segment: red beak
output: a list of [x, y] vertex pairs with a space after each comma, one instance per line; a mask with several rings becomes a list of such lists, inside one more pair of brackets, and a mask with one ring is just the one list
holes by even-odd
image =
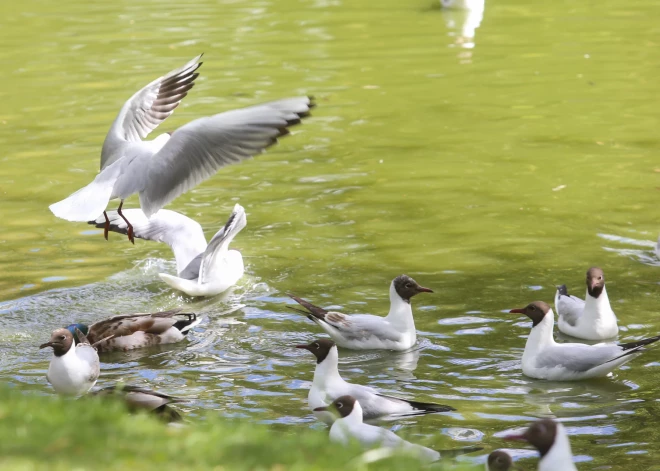
[[418, 293], [419, 292], [424, 292], [433, 293], [433, 290], [432, 290], [428, 288], [422, 287], [421, 286], [417, 288]]
[[509, 311], [509, 313], [525, 314], [525, 310], [523, 309], [514, 309]]
[[295, 348], [304, 349], [309, 350], [309, 346], [307, 345], [296, 345]]
[[315, 412], [328, 411], [328, 407], [318, 407], [312, 410]]

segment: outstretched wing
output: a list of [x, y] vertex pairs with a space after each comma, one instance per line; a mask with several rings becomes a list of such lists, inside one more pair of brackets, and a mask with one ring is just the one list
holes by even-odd
[[[177, 265], [177, 272], [181, 273], [196, 256], [203, 253], [207, 246], [205, 237], [200, 224], [184, 215], [174, 211], [163, 209], [154, 214], [151, 218], [147, 218], [141, 209], [124, 209], [123, 214], [133, 227], [135, 237], [158, 242], [163, 242], [170, 246], [174, 254]], [[107, 211], [111, 231], [123, 234], [127, 234], [127, 224], [115, 211]], [[94, 221], [88, 222], [102, 229], [105, 225], [105, 216], [101, 216]]]
[[150, 83], [132, 96], [123, 106], [108, 133], [104, 142], [101, 155], [101, 170], [121, 157], [121, 150], [127, 143], [139, 141], [144, 138], [168, 117], [180, 103], [194, 85], [194, 81], [199, 74], [195, 72], [202, 64], [199, 55], [180, 68], [174, 70]]
[[262, 152], [268, 147], [276, 143], [278, 138], [289, 133], [289, 127], [300, 123], [301, 119], [309, 115], [309, 111], [314, 105], [312, 99], [304, 97], [282, 100], [242, 109], [235, 110], [195, 120], [176, 130], [164, 146], [149, 161], [145, 187], [139, 194], [141, 207], [148, 217], [174, 199], [213, 175], [224, 166], [242, 161]]

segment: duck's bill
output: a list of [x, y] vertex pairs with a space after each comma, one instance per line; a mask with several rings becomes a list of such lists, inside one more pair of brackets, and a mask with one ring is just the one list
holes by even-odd
[[524, 314], [525, 312], [525, 310], [523, 309], [513, 309], [508, 312], [511, 313]]

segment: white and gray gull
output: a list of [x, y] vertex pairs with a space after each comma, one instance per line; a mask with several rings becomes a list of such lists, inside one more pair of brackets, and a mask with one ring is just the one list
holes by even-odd
[[300, 123], [309, 113], [314, 104], [311, 97], [294, 97], [196, 119], [171, 133], [166, 133], [149, 142], [142, 140], [169, 116], [193, 86], [198, 73], [200, 55], [183, 66], [155, 80], [136, 93], [124, 104], [106, 136], [101, 153], [101, 170], [92, 183], [74, 193], [67, 198], [50, 206], [51, 211], [58, 217], [71, 221], [88, 222], [102, 215], [106, 215], [105, 238], [111, 224], [105, 212], [109, 200], [120, 198], [117, 214], [126, 222], [129, 241], [134, 241], [134, 228], [122, 212], [123, 200], [138, 192], [141, 209], [148, 218], [176, 198], [212, 176], [222, 167], [250, 158], [276, 143], [278, 138], [289, 134], [289, 127]]
[[[338, 349], [333, 341], [326, 339], [318, 339], [307, 345], [297, 345], [297, 348], [305, 349], [314, 354], [317, 360], [313, 381], [308, 396], [308, 406], [313, 411], [320, 407], [327, 406], [340, 396], [350, 395], [357, 399], [360, 403], [365, 421], [373, 421], [378, 419], [389, 420], [394, 420], [407, 417], [455, 410], [453, 407], [437, 404], [412, 401], [397, 397], [386, 395], [371, 387], [346, 382], [341, 376], [338, 369]], [[337, 417], [332, 414], [325, 412], [314, 412], [316, 417], [327, 424], [332, 424]]]
[[549, 305], [541, 301], [536, 301], [521, 309], [512, 309], [511, 313], [524, 314], [532, 320], [532, 329], [528, 337], [522, 359], [522, 370], [525, 375], [534, 378], [560, 381], [585, 379], [606, 376], [613, 370], [636, 357], [643, 351], [643, 347], [660, 340], [660, 336], [653, 337], [624, 344], [602, 344], [590, 345], [578, 343], [557, 343], [553, 337], [554, 314]]
[[393, 280], [389, 288], [390, 308], [388, 315], [384, 317], [362, 314], [348, 315], [333, 311], [329, 311], [293, 295], [288, 295], [302, 306], [306, 308], [308, 312], [302, 311], [289, 306], [290, 308], [302, 313], [323, 328], [340, 347], [359, 350], [372, 349], [387, 349], [399, 351], [408, 350], [416, 343], [416, 333], [411, 304], [412, 297], [422, 292], [433, 293], [431, 289], [420, 286], [415, 280], [406, 275], [400, 275]]
[[586, 295], [585, 300], [568, 294], [566, 285], [558, 286], [555, 298], [555, 306], [558, 316], [558, 327], [561, 332], [574, 337], [589, 340], [602, 340], [614, 338], [618, 333], [617, 319], [610, 305], [605, 285], [605, 277], [601, 268], [593, 267], [586, 272]]
[[47, 347], [53, 348], [53, 355], [47, 373], [47, 379], [58, 394], [78, 396], [86, 393], [95, 385], [100, 373], [100, 362], [96, 349], [88, 341], [82, 332], [76, 331], [81, 342], [76, 345], [73, 335], [69, 330], [63, 328], [53, 331], [49, 342], [39, 345], [40, 350]]
[[510, 435], [503, 438], [510, 440], [515, 440], [526, 441], [535, 447], [541, 455], [538, 467], [538, 471], [578, 471], [574, 463], [569, 439], [565, 429], [562, 424], [551, 419], [542, 419], [535, 422], [522, 434]]
[[330, 429], [330, 441], [346, 445], [353, 440], [357, 440], [363, 447], [373, 447], [377, 446], [396, 449], [413, 455], [422, 460], [430, 462], [440, 460], [440, 453], [432, 449], [411, 443], [398, 436], [389, 430], [364, 423], [362, 408], [358, 400], [349, 395], [337, 398], [330, 406], [316, 408], [315, 412], [337, 413], [339, 416]]
[[[135, 237], [165, 243], [171, 247], [175, 257], [177, 268], [177, 276], [164, 273], [159, 274], [160, 278], [172, 287], [192, 296], [213, 296], [221, 293], [234, 286], [244, 273], [243, 257], [238, 250], [229, 250], [229, 246], [233, 239], [246, 225], [246, 216], [244, 208], [237, 203], [226, 223], [213, 237], [208, 244], [200, 224], [186, 216], [174, 211], [163, 209], [154, 214], [151, 218], [147, 218], [140, 209], [129, 209], [122, 211], [133, 226]], [[109, 219], [111, 231], [126, 234], [128, 229], [127, 224], [115, 211], [110, 211], [106, 213]], [[102, 216], [89, 223], [101, 227], [105, 227], [105, 218]]]

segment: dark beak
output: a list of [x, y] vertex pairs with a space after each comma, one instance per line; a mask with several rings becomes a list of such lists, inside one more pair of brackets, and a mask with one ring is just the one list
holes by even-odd
[[433, 293], [433, 289], [432, 291], [431, 289], [419, 286], [417, 289], [418, 292], [422, 292]]
[[48, 343], [41, 344], [39, 347], [39, 349], [42, 349], [48, 347], [52, 347], [52, 342], [46, 342]]
[[525, 314], [525, 309], [512, 309], [514, 310], [510, 310], [509, 313]]
[[309, 346], [307, 345], [296, 345], [295, 348], [304, 349], [309, 350]]
[[328, 407], [318, 407], [312, 410], [315, 412], [327, 411], [329, 410]]
[[525, 434], [515, 434], [513, 435], [508, 435], [502, 438], [506, 439], [504, 440], [519, 441], [527, 441], [527, 438]]

